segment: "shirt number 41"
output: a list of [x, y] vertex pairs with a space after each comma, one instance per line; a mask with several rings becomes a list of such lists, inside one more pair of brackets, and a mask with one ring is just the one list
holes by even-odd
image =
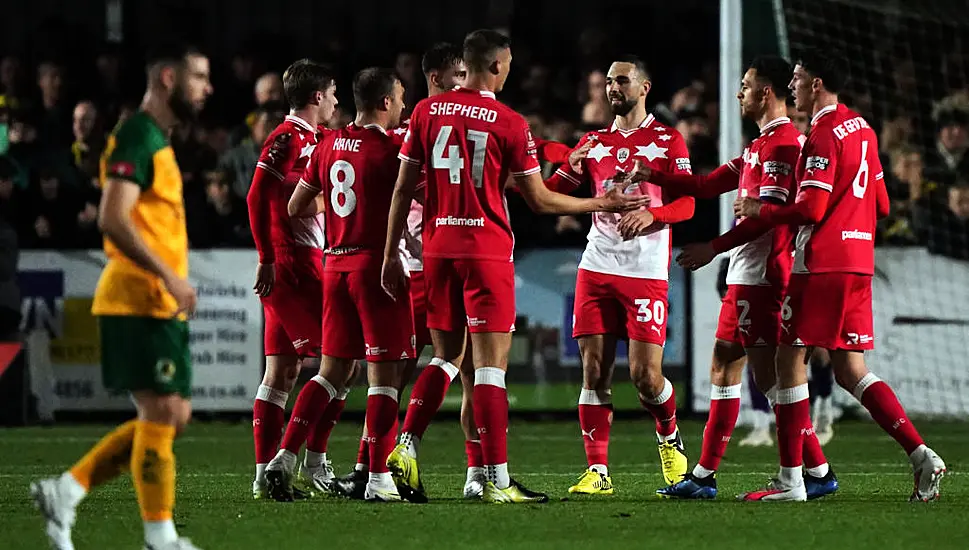
[[[432, 152], [432, 165], [433, 169], [447, 170], [449, 174], [449, 180], [451, 184], [461, 184], [461, 172], [465, 167], [465, 160], [461, 155], [461, 148], [457, 145], [447, 145], [454, 129], [449, 124], [441, 127], [435, 140]], [[467, 140], [473, 144], [471, 164], [471, 180], [476, 188], [481, 188], [483, 184], [483, 177], [489, 133], [470, 129], [467, 132]]]

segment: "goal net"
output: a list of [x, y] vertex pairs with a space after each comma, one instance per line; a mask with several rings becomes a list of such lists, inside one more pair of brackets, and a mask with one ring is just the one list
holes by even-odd
[[850, 62], [850, 80], [841, 100], [864, 116], [879, 133], [879, 146], [892, 205], [892, 215], [880, 224], [876, 244], [876, 275], [873, 282], [876, 348], [867, 358], [872, 371], [891, 384], [910, 413], [969, 418], [969, 154], [965, 153], [969, 143], [969, 3], [959, 0], [773, 0], [780, 52], [793, 60], [805, 47], [833, 48]]

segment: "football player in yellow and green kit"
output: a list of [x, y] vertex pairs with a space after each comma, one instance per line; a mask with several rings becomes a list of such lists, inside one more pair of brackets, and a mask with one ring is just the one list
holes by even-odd
[[137, 408], [137, 418], [119, 426], [100, 441], [65, 474], [31, 484], [33, 499], [45, 516], [48, 539], [55, 550], [74, 550], [71, 533], [77, 505], [91, 489], [116, 477], [130, 467], [144, 526], [146, 550], [191, 550], [196, 548], [186, 539], [178, 537], [172, 515], [175, 493], [175, 460], [172, 443], [191, 417], [191, 371], [187, 318], [194, 310], [198, 297], [188, 281], [188, 248], [181, 174], [168, 138], [174, 125], [194, 119], [212, 91], [208, 58], [194, 49], [176, 46], [157, 53], [149, 62], [147, 90], [138, 112], [114, 128], [101, 160], [102, 197], [98, 221], [103, 234], [107, 261], [94, 294], [92, 313], [97, 317], [100, 331], [103, 381], [108, 390], [129, 392]]

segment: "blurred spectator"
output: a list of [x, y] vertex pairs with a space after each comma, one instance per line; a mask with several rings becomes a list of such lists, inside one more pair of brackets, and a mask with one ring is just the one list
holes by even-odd
[[689, 110], [687, 111], [679, 111], [677, 115], [678, 121], [675, 126], [682, 135], [688, 147], [693, 168], [696, 173], [707, 173], [719, 165], [717, 153], [716, 142], [713, 137], [710, 125], [705, 113], [699, 110]]
[[74, 108], [72, 129], [74, 137], [74, 141], [71, 148], [74, 164], [80, 175], [80, 182], [85, 183], [98, 177], [100, 157], [104, 146], [104, 135], [101, 128], [96, 106], [91, 101], [82, 101]]
[[917, 244], [918, 240], [912, 219], [914, 206], [924, 197], [935, 194], [939, 187], [937, 183], [924, 179], [922, 155], [918, 149], [908, 143], [894, 147], [889, 155], [889, 170], [884, 179], [889, 196], [892, 202], [890, 214], [887, 218], [879, 222], [879, 244], [906, 246]]
[[931, 253], [962, 260], [969, 260], [969, 181], [961, 180], [949, 187], [939, 199], [924, 198], [915, 206], [914, 221], [916, 233]]
[[63, 187], [58, 177], [54, 172], [42, 170], [38, 179], [38, 184], [28, 191], [24, 205], [28, 235], [25, 235], [25, 245], [35, 248], [69, 248], [73, 243], [74, 232], [77, 226], [77, 204]]
[[799, 111], [794, 106], [788, 106], [788, 116], [799, 132], [806, 136], [809, 134], [810, 128], [810, 117], [807, 113]]
[[0, 61], [0, 108], [6, 108], [12, 110], [20, 109], [24, 107], [23, 103], [26, 95], [23, 83], [22, 67], [19, 58], [13, 55], [6, 55]]
[[879, 137], [879, 147], [880, 153], [884, 156], [890, 156], [894, 149], [912, 143], [914, 138], [914, 128], [911, 116], [905, 113], [901, 113], [883, 122], [881, 131]]
[[0, 218], [7, 220], [9, 224], [19, 230], [21, 218], [21, 211], [18, 207], [17, 195], [21, 192], [14, 180], [16, 173], [16, 169], [13, 163], [8, 157], [0, 156]]
[[189, 221], [189, 240], [193, 248], [228, 248], [253, 246], [248, 224], [247, 206], [245, 200], [233, 194], [230, 188], [227, 174], [219, 169], [204, 172], [205, 186], [205, 198], [204, 203], [197, 205], [193, 216]]
[[406, 118], [420, 99], [426, 96], [426, 86], [421, 69], [420, 60], [419, 56], [411, 52], [402, 52], [397, 55], [395, 63], [395, 69], [405, 90], [405, 110], [402, 120]]
[[285, 102], [283, 84], [280, 74], [272, 72], [262, 75], [256, 80], [253, 91], [253, 96], [255, 100], [255, 108], [246, 115], [245, 124], [236, 127], [230, 135], [230, 145], [237, 145], [250, 136], [260, 107], [267, 104]]
[[59, 147], [68, 145], [70, 141], [71, 115], [71, 108], [66, 102], [63, 92], [63, 68], [54, 61], [46, 61], [39, 65], [37, 71], [37, 83], [40, 93], [40, 101], [33, 109], [31, 119], [37, 129], [38, 140], [43, 147]]
[[583, 100], [584, 104], [582, 109], [581, 120], [583, 127], [590, 129], [596, 129], [606, 127], [611, 123], [613, 116], [608, 98], [605, 91], [606, 87], [606, 76], [599, 70], [589, 72], [586, 83], [586, 96]]
[[936, 116], [938, 131], [935, 147], [929, 150], [926, 156], [925, 169], [928, 176], [946, 185], [951, 184], [962, 176], [969, 176], [969, 157], [965, 154], [969, 146], [969, 112], [953, 108], [940, 111]]
[[256, 109], [256, 113], [249, 137], [245, 138], [242, 142], [222, 155], [219, 162], [219, 169], [225, 173], [230, 180], [232, 193], [236, 197], [244, 199], [248, 193], [257, 162], [264, 143], [270, 134], [283, 120], [287, 112], [287, 105], [281, 102], [265, 104]]

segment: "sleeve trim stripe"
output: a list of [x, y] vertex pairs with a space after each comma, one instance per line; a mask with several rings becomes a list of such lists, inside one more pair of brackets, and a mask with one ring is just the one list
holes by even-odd
[[407, 156], [402, 153], [398, 154], [398, 159], [409, 164], [417, 166], [421, 166], [422, 162], [416, 159], [411, 158]]
[[779, 186], [761, 186], [760, 189], [761, 194], [766, 192], [773, 193], [782, 194], [786, 196], [789, 195], [789, 191], [787, 188]]
[[286, 178], [278, 171], [265, 163], [260, 161], [261, 162], [257, 162], [257, 168], [261, 168], [280, 179], [282, 180]]
[[789, 194], [786, 192], [773, 191], [764, 189], [761, 188], [760, 197], [765, 197], [781, 199], [786, 201], [789, 197]]
[[800, 183], [800, 187], [817, 187], [829, 192], [833, 192], [833, 186], [830, 184], [814, 180], [805, 180]]
[[875, 179], [876, 181], [881, 180], [884, 178], [884, 174], [883, 172], [879, 172], [876, 176]]
[[557, 169], [555, 173], [556, 174], [572, 183], [576, 185], [581, 185], [582, 182], [577, 178], [572, 175], [565, 172], [561, 169]]
[[538, 173], [542, 170], [537, 166], [532, 168], [525, 171], [519, 172], [512, 172], [513, 177], [514, 176], [524, 176], [533, 174]]
[[320, 189], [321, 188], [310, 184], [303, 179], [301, 177], [298, 182], [298, 186], [302, 186], [315, 191], [319, 191]]
[[726, 165], [730, 170], [737, 174], [740, 174], [741, 172], [739, 167], [735, 165], [735, 162], [736, 161], [732, 160], [728, 162], [727, 161]]

